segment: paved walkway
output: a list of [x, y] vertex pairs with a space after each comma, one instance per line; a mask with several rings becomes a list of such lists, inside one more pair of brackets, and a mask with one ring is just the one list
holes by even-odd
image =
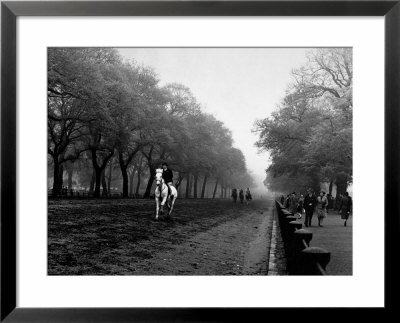
[[[307, 229], [313, 233], [313, 237], [310, 243], [310, 246], [320, 247], [325, 249], [331, 253], [331, 259], [327, 266], [326, 270], [328, 275], [352, 275], [353, 262], [352, 251], [352, 240], [353, 236], [352, 231], [352, 216], [348, 219], [346, 228], [343, 221], [336, 211], [329, 210], [330, 212], [323, 223], [323, 227], [318, 227], [318, 221], [315, 213], [313, 217], [311, 227], [305, 228], [303, 223], [303, 228]], [[303, 219], [299, 220], [303, 222]]]

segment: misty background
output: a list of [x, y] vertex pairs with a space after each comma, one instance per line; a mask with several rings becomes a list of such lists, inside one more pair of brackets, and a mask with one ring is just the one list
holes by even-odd
[[233, 145], [241, 150], [244, 154], [247, 166], [254, 178], [254, 189], [261, 194], [265, 192], [264, 180], [266, 175], [265, 170], [268, 164], [268, 152], [259, 153], [255, 143], [258, 138], [258, 134], [251, 132], [255, 120], [269, 116], [284, 96], [284, 90], [291, 80], [290, 72], [295, 68], [306, 62], [307, 48], [120, 48], [119, 51], [125, 58], [134, 60], [141, 64], [152, 66], [160, 78], [160, 84], [166, 84], [176, 82], [187, 85], [198, 100], [205, 111], [212, 114], [232, 131]]
[[154, 173], [162, 162], [168, 162], [174, 172], [174, 183], [180, 195], [188, 198], [229, 197], [232, 189], [250, 187], [254, 194], [283, 193], [292, 190], [303, 191], [310, 186], [316, 191], [322, 188], [330, 193], [345, 192], [352, 182], [352, 51], [346, 48], [119, 48], [48, 48], [48, 179], [49, 195], [54, 196], [76, 193], [91, 196], [149, 197], [154, 189]]

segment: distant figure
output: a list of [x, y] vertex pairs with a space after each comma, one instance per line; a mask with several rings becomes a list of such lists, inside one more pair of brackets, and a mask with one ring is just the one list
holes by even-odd
[[328, 203], [326, 208], [327, 214], [329, 213], [329, 209], [332, 209], [333, 207], [333, 199], [332, 195], [328, 193], [329, 194], [326, 194], [327, 199]]
[[343, 198], [342, 196], [341, 203], [339, 209], [339, 213], [341, 214], [341, 218], [345, 220], [344, 225], [345, 226], [347, 225], [347, 221], [351, 212], [352, 208], [352, 199], [349, 195], [348, 192], [345, 192]]
[[244, 195], [243, 189], [240, 189], [239, 195], [240, 203], [243, 203]]
[[303, 209], [304, 200], [304, 197], [301, 193], [300, 196], [298, 200], [297, 213], [299, 215], [299, 219], [303, 218], [302, 217]]
[[233, 198], [233, 202], [236, 203], [237, 201], [237, 190], [238, 189], [234, 188], [233, 187], [231, 197]]
[[328, 202], [324, 191], [321, 191], [319, 196], [317, 198], [317, 207], [318, 225], [321, 227], [323, 227], [322, 222], [323, 224], [323, 219], [326, 218], [327, 214], [326, 213], [326, 209]]
[[341, 203], [341, 202], [343, 195], [341, 194], [337, 195], [336, 196], [335, 205], [335, 209], [338, 210], [339, 210]]
[[290, 194], [289, 194], [286, 196], [285, 203], [284, 207], [288, 209], [289, 209], [290, 205]]
[[295, 192], [293, 192], [290, 197], [289, 207], [289, 211], [294, 215], [297, 213], [298, 199], [298, 198]]
[[246, 191], [245, 196], [246, 200], [246, 204], [248, 205], [250, 200], [252, 200], [252, 198], [249, 188], [247, 188]]
[[314, 211], [315, 208], [317, 203], [316, 198], [311, 189], [308, 189], [307, 192], [308, 193], [305, 197], [304, 199], [303, 206], [305, 210], [305, 222], [304, 222], [306, 227], [311, 227], [311, 224]]

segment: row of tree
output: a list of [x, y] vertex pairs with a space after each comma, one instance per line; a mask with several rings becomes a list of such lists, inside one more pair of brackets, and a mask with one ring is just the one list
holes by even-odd
[[352, 89], [353, 79], [352, 50], [348, 48], [331, 48], [327, 49], [317, 49], [309, 51], [306, 65], [292, 71], [293, 82], [289, 85], [282, 101], [270, 117], [255, 122], [254, 131], [259, 133], [259, 139], [256, 144], [261, 151], [266, 151], [270, 153], [271, 165], [266, 169], [267, 175], [264, 183], [271, 190], [277, 192], [286, 192], [299, 189], [303, 190], [310, 187], [318, 191], [322, 182], [328, 182], [330, 194], [335, 183], [337, 187], [337, 194], [344, 193], [352, 179]]
[[127, 197], [132, 189], [133, 175], [147, 174], [147, 184], [143, 197], [149, 197], [153, 183], [156, 168], [165, 160], [169, 163], [178, 176], [175, 185], [179, 186], [184, 178], [188, 187], [192, 179], [197, 190], [197, 181], [202, 180], [203, 189], [199, 197], [204, 197], [204, 189], [209, 179], [215, 179], [215, 192], [218, 185], [223, 189], [241, 185], [250, 185], [252, 180], [246, 169], [245, 159], [241, 151], [233, 147], [231, 132], [222, 123], [209, 114], [203, 112], [200, 105], [187, 87], [177, 83], [161, 86], [158, 78], [153, 69], [122, 58], [116, 49], [105, 48], [48, 48], [48, 139], [49, 169], [53, 169], [53, 179], [52, 196], [58, 196], [62, 188], [64, 171], [79, 166], [81, 177], [83, 168], [91, 179], [94, 196], [99, 198], [102, 184], [104, 191], [106, 169], [117, 162], [122, 180], [122, 196]]

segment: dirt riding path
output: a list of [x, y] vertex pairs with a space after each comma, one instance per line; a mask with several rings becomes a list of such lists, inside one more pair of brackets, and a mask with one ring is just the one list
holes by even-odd
[[205, 232], [199, 233], [189, 240], [173, 249], [163, 252], [159, 252], [153, 255], [153, 257], [142, 262], [136, 272], [138, 274], [144, 274], [193, 275], [243, 275], [266, 274], [268, 261], [269, 249], [269, 240], [271, 218], [266, 211], [254, 211], [246, 215], [219, 225]]
[[249, 205], [239, 203], [235, 204], [228, 200], [179, 200], [172, 221], [154, 221], [154, 201], [148, 200], [53, 200], [49, 200], [48, 275], [249, 275], [266, 274], [267, 270], [272, 222], [270, 201], [255, 200]]

